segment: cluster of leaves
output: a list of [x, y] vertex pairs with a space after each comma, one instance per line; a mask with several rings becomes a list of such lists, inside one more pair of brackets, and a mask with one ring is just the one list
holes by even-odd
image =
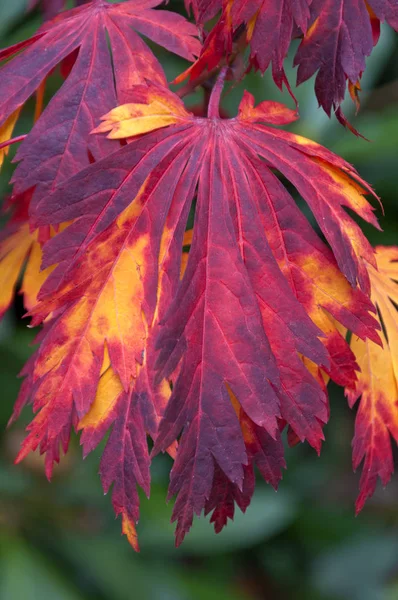
[[[356, 100], [360, 77], [380, 18], [397, 25], [398, 8], [394, 3], [358, 0], [259, 2], [239, 0], [190, 2], [197, 26], [177, 14], [156, 8], [159, 0], [131, 0], [117, 4], [94, 0], [47, 20], [34, 36], [0, 52], [0, 162], [11, 143], [22, 142], [17, 152], [12, 194], [6, 207], [11, 213], [0, 248], [1, 273], [0, 310], [3, 314], [11, 303], [20, 273], [24, 269], [21, 291], [33, 326], [41, 325], [37, 349], [23, 370], [24, 379], [11, 421], [31, 402], [35, 415], [16, 461], [38, 448], [44, 456], [47, 477], [67, 448], [72, 428], [80, 432], [84, 455], [92, 451], [110, 430], [100, 469], [104, 491], [112, 490], [113, 507], [131, 544], [138, 549], [135, 525], [139, 517], [139, 486], [149, 495], [151, 456], [167, 451], [174, 459], [168, 496], [177, 496], [173, 511], [178, 545], [191, 526], [194, 514], [210, 513], [217, 533], [234, 514], [235, 503], [245, 511], [254, 492], [254, 467], [276, 488], [285, 468], [282, 434], [286, 427], [289, 444], [306, 441], [319, 453], [329, 412], [326, 382], [329, 378], [345, 388], [351, 405], [361, 396], [354, 442], [354, 467], [365, 461], [357, 510], [374, 491], [379, 476], [385, 485], [393, 471], [390, 434], [398, 440], [398, 338], [396, 320], [398, 249], [372, 248], [350, 212], [379, 227], [366, 195], [375, 195], [350, 164], [314, 142], [275, 127], [295, 121], [298, 113], [276, 102], [256, 102], [246, 91], [236, 118], [221, 118], [219, 105], [225, 79], [235, 79], [251, 66], [264, 72], [272, 61], [275, 83], [289, 85], [282, 66], [293, 36], [304, 36], [296, 56], [301, 82], [317, 71], [316, 94], [327, 113], [335, 108], [340, 121], [346, 122], [339, 108], [347, 82]], [[138, 33], [193, 63], [177, 80], [190, 79], [176, 94], [170, 90], [160, 63]], [[21, 110], [32, 94], [36, 96], [35, 124], [27, 135], [11, 138]], [[180, 97], [202, 85], [207, 89], [205, 109], [199, 115], [188, 111]], [[322, 235], [317, 234], [292, 197], [284, 182], [289, 181], [311, 209]], [[56, 70], [64, 83], [43, 109], [46, 83]], [[203, 24], [221, 11], [218, 22], [207, 34]], [[248, 64], [238, 68], [245, 45], [250, 44]], [[361, 53], [350, 54], [356, 37], [361, 38]], [[154, 444], [149, 453], [148, 435]]]
[[192, 77], [197, 78], [205, 68], [211, 73], [225, 57], [228, 62], [234, 54], [246, 45], [250, 46], [249, 67], [265, 72], [271, 64], [274, 81], [280, 89], [284, 83], [293, 95], [284, 70], [284, 62], [293, 38], [302, 38], [294, 58], [294, 65], [298, 66], [297, 85], [306, 81], [316, 74], [315, 92], [320, 105], [330, 117], [332, 109], [341, 123], [350, 126], [340, 108], [348, 85], [349, 92], [358, 109], [359, 103], [360, 80], [365, 69], [365, 59], [370, 55], [380, 36], [380, 22], [386, 21], [393, 29], [398, 30], [398, 6], [396, 0], [283, 0], [279, 2], [263, 0], [186, 0], [187, 6], [192, 6], [196, 21], [202, 26], [222, 8], [222, 13], [218, 23], [206, 37], [200, 58], [188, 71]]

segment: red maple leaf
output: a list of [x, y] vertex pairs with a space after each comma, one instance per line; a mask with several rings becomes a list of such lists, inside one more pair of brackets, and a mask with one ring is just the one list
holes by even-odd
[[[283, 65], [292, 39], [304, 36], [296, 56], [299, 83], [316, 74], [315, 90], [322, 107], [347, 124], [340, 108], [347, 84], [356, 106], [366, 58], [378, 39], [380, 20], [398, 28], [398, 2], [386, 0], [185, 0], [186, 9], [195, 16], [196, 27], [174, 13], [155, 9], [160, 0], [130, 0], [120, 3], [77, 0], [78, 8], [61, 13], [45, 23], [32, 38], [0, 51], [0, 167], [11, 144], [22, 142], [16, 157], [13, 194], [6, 204], [12, 215], [0, 240], [0, 317], [11, 304], [19, 278], [32, 325], [42, 325], [36, 341], [39, 346], [22, 371], [24, 381], [10, 421], [16, 419], [25, 405], [31, 403], [35, 414], [16, 461], [37, 449], [44, 455], [47, 477], [67, 449], [72, 429], [79, 432], [85, 456], [110, 432], [99, 467], [103, 488], [111, 491], [113, 507], [131, 544], [138, 550], [139, 488], [149, 495], [151, 457], [166, 450], [174, 459], [168, 497], [176, 496], [172, 519], [177, 522], [176, 543], [180, 544], [198, 513], [210, 514], [217, 533], [234, 517], [235, 505], [245, 512], [255, 489], [255, 468], [276, 490], [285, 467], [282, 434], [286, 427], [290, 446], [306, 440], [319, 454], [329, 413], [327, 385], [329, 378], [345, 388], [351, 405], [360, 397], [353, 446], [354, 469], [364, 460], [357, 511], [373, 492], [379, 477], [385, 485], [392, 474], [391, 435], [398, 440], [397, 391], [397, 249], [378, 248], [376, 256], [350, 212], [379, 227], [366, 196], [373, 193], [351, 165], [314, 142], [276, 128], [297, 119], [297, 113], [274, 101], [255, 105], [253, 96], [245, 92], [236, 118], [225, 118], [218, 106], [224, 77], [239, 79], [246, 68], [242, 50], [249, 44], [249, 65], [264, 72], [271, 65], [276, 85], [288, 85]], [[177, 80], [189, 74], [192, 80], [177, 93], [181, 96], [203, 83], [206, 111], [188, 112], [181, 99], [169, 91], [162, 68], [139, 34], [194, 62]], [[34, 126], [29, 134], [11, 138], [24, 104], [35, 93]], [[45, 107], [46, 81], [59, 68], [63, 83]], [[65, 2], [40, 0], [47, 19], [64, 8]], [[317, 224], [313, 227], [294, 200], [297, 193], [307, 204]], [[221, 13], [209, 33], [204, 25]], [[153, 442], [152, 456], [148, 448], [148, 435]]]
[[224, 0], [226, 1], [200, 2], [192, 3], [196, 20], [200, 25], [216, 14], [219, 9], [223, 8], [221, 17], [217, 24], [206, 38], [201, 55], [194, 67], [189, 70], [191, 78], [196, 78], [207, 67], [209, 72], [219, 64], [219, 60], [232, 52], [232, 39], [237, 37], [242, 31], [242, 25], [246, 26], [246, 42], [251, 44], [250, 60], [253, 66], [264, 72], [272, 61], [274, 78], [279, 86], [286, 81], [283, 69], [283, 65], [293, 34], [306, 31], [308, 21], [310, 16], [309, 7], [311, 0], [284, 0], [278, 3], [261, 0]]
[[19, 163], [13, 177], [14, 195], [36, 186], [32, 202], [42, 194], [89, 164], [92, 158], [101, 158], [115, 148], [106, 138], [90, 136], [90, 132], [102, 116], [117, 103], [116, 97], [135, 84], [151, 80], [163, 85], [167, 83], [161, 65], [137, 33], [143, 34], [155, 42], [189, 60], [200, 51], [200, 44], [194, 37], [196, 28], [179, 15], [153, 9], [159, 2], [150, 0], [109, 3], [105, 0], [95, 0], [76, 9], [61, 13], [42, 27], [34, 37], [0, 52], [0, 60], [15, 56], [0, 68], [0, 126], [24, 104], [58, 64], [64, 65], [68, 74], [65, 82], [52, 99], [20, 147], [17, 156]]
[[[178, 80], [189, 74], [192, 79], [198, 79], [206, 68], [211, 72], [223, 60], [233, 62], [235, 58], [233, 41], [242, 38], [242, 27], [245, 31], [244, 38], [250, 46], [250, 64], [264, 73], [272, 62], [273, 81], [281, 88], [284, 83], [292, 93], [284, 71], [284, 62], [293, 38], [304, 36], [294, 59], [294, 65], [298, 65], [297, 86], [316, 74], [315, 90], [319, 103], [328, 115], [335, 110], [340, 121], [356, 133], [346, 120], [339, 107], [345, 96], [348, 81], [350, 93], [358, 108], [359, 104], [358, 94], [361, 77], [366, 65], [365, 60], [371, 53], [379, 37], [380, 21], [385, 22], [398, 31], [398, 3], [392, 0], [288, 0], [277, 2], [270, 0], [224, 0], [222, 14], [217, 24], [206, 38], [200, 57]], [[196, 3], [194, 13], [200, 24], [206, 19], [206, 14], [214, 15], [221, 3]]]
[[[147, 491], [149, 458], [144, 433], [150, 432], [155, 441], [154, 453], [168, 449], [181, 436], [171, 477], [170, 495], [178, 494], [172, 518], [178, 519], [177, 540], [178, 544], [192, 524], [193, 513], [215, 510], [213, 519], [218, 530], [231, 514], [231, 498], [246, 507], [252, 488], [252, 467], [255, 462], [267, 480], [276, 485], [283, 465], [279, 432], [286, 421], [300, 440], [306, 439], [319, 451], [328, 410], [324, 386], [309, 372], [301, 358], [332, 373], [337, 331], [318, 316], [319, 302], [338, 321], [361, 337], [377, 340], [374, 321], [367, 312], [373, 308], [361, 291], [353, 290], [358, 282], [366, 292], [370, 287], [363, 258], [374, 264], [373, 250], [343, 207], [348, 207], [369, 222], [378, 225], [364, 194], [371, 191], [349, 164], [315, 143], [272, 127], [295, 120], [296, 114], [279, 103], [263, 102], [255, 107], [252, 95], [245, 93], [236, 119], [218, 118], [219, 83], [210, 99], [208, 119], [194, 117], [176, 96], [156, 85], [136, 87], [132, 92], [135, 101], [109, 112], [97, 132], [110, 131], [109, 138], [129, 138], [128, 145], [92, 165], [39, 199], [31, 215], [35, 225], [45, 226], [74, 221], [44, 245], [44, 265], [58, 263], [42, 288], [38, 305], [32, 311], [34, 323], [47, 320], [39, 351], [29, 367], [34, 407], [38, 411], [19, 458], [38, 446], [48, 454], [48, 472], [72, 425], [82, 427], [86, 451], [91, 450], [109, 426], [114, 427], [100, 468], [105, 489], [114, 481], [113, 501], [117, 513], [123, 514], [124, 529], [135, 544], [134, 524], [138, 517], [137, 483]], [[273, 173], [275, 168], [290, 180], [309, 205], [332, 248], [338, 264], [318, 238]], [[309, 297], [311, 265], [335, 275], [339, 267], [353, 287], [341, 276], [335, 297], [328, 297], [328, 279], [320, 280], [316, 293]], [[179, 282], [185, 222], [197, 197], [193, 237], [184, 276]], [[154, 389], [171, 378], [174, 386], [165, 408], [170, 389], [154, 400]], [[341, 337], [337, 354], [348, 351]]]
[[272, 61], [274, 79], [279, 86], [286, 81], [283, 65], [293, 36], [306, 31], [310, 16], [309, 7], [311, 0], [284, 0], [280, 2], [272, 2], [261, 0], [238, 0], [234, 2], [232, 11], [234, 28], [238, 28], [241, 23], [247, 23], [247, 40], [250, 44], [250, 60], [255, 67], [265, 72]]
[[347, 80], [354, 86], [359, 82], [366, 65], [365, 60], [371, 53], [378, 38], [378, 22], [386, 20], [393, 29], [398, 30], [398, 3], [387, 0], [334, 0], [313, 0], [311, 4], [311, 20], [294, 60], [295, 65], [298, 65], [297, 84], [302, 83], [316, 73], [315, 90], [319, 103], [330, 117], [332, 109], [337, 111], [345, 95]]

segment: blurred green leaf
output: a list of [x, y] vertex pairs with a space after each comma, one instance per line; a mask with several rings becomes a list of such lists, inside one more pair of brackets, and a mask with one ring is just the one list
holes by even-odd
[[23, 17], [26, 12], [27, 4], [27, 0], [15, 0], [11, 1], [7, 0], [0, 0], [0, 12], [1, 16], [0, 25], [0, 36], [2, 36], [17, 23], [17, 21]]
[[315, 561], [313, 567], [313, 578], [315, 586], [326, 594], [332, 595], [335, 599], [360, 600], [385, 600], [384, 586], [390, 570], [397, 565], [398, 545], [397, 535], [381, 535], [375, 532], [372, 536], [369, 531], [370, 536], [362, 536], [336, 548], [332, 551], [325, 554]]
[[81, 597], [57, 571], [50, 563], [21, 540], [14, 538], [1, 537], [0, 542], [1, 565], [0, 570], [0, 600], [81, 600]]
[[[236, 508], [234, 521], [230, 521], [220, 534], [215, 535], [213, 527], [208, 518], [195, 519], [192, 528], [178, 552], [185, 554], [204, 555], [235, 551], [239, 549], [249, 548], [260, 542], [272, 537], [288, 526], [295, 517], [295, 504], [293, 495], [280, 492], [276, 493], [270, 488], [260, 484], [245, 514]], [[168, 550], [173, 551], [175, 525], [170, 523], [171, 507], [167, 507], [164, 503], [164, 495], [152, 494], [150, 501], [142, 506], [142, 518], [140, 523], [139, 532], [143, 550], [147, 552], [151, 550], [158, 552]]]

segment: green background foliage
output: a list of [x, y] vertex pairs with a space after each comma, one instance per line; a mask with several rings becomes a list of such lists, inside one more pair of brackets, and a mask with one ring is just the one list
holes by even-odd
[[[277, 493], [259, 479], [253, 502], [244, 516], [239, 511], [234, 521], [217, 537], [206, 519], [197, 520], [181, 549], [173, 549], [173, 526], [169, 524], [172, 506], [165, 503], [170, 464], [168, 456], [158, 457], [152, 467], [153, 482], [150, 501], [142, 497], [142, 515], [138, 529], [142, 553], [136, 556], [120, 533], [120, 523], [115, 522], [109, 497], [104, 497], [97, 472], [103, 445], [82, 462], [78, 439], [73, 438], [69, 454], [55, 471], [51, 485], [44, 479], [42, 459], [34, 454], [23, 465], [13, 466], [13, 460], [23, 436], [23, 428], [31, 416], [28, 408], [19, 423], [6, 431], [6, 426], [19, 386], [16, 376], [31, 351], [32, 332], [20, 318], [24, 311], [19, 297], [0, 327], [0, 600], [193, 600], [393, 600], [398, 599], [398, 478], [384, 492], [380, 488], [359, 517], [353, 517], [359, 474], [352, 474], [350, 449], [354, 418], [340, 389], [331, 387], [331, 420], [325, 431], [327, 441], [319, 459], [307, 445], [287, 450], [287, 471]], [[379, 215], [384, 233], [365, 228], [373, 244], [393, 244], [397, 242], [398, 124], [398, 38], [385, 27], [380, 40], [369, 62], [363, 81], [362, 108], [356, 119], [349, 101], [344, 107], [354, 124], [371, 142], [356, 138], [317, 108], [312, 80], [297, 90], [301, 116], [293, 130], [329, 147], [355, 165], [362, 176], [372, 184], [382, 198], [386, 216]], [[26, 13], [27, 0], [0, 0], [0, 41], [1, 48], [31, 35], [40, 23], [40, 13]], [[233, 116], [244, 87], [254, 93], [257, 100], [274, 99], [293, 105], [288, 95], [279, 93], [269, 76], [250, 75], [227, 94], [222, 105]], [[156, 48], [170, 80], [185, 67], [182, 61]], [[32, 123], [33, 102], [22, 115], [15, 135], [27, 132]], [[13, 169], [8, 159], [0, 179], [0, 196], [4, 199], [9, 191], [7, 184]], [[55, 92], [58, 83], [55, 77], [47, 89], [48, 96]], [[181, 3], [171, 2], [171, 9], [182, 11]], [[202, 101], [199, 94], [189, 100], [190, 105]], [[294, 82], [294, 71], [288, 66], [288, 77]]]

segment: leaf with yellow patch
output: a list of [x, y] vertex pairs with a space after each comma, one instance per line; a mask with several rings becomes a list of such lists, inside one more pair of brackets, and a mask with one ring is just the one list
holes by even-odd
[[[43, 266], [58, 264], [41, 289], [38, 305], [32, 309], [33, 323], [46, 322], [41, 346], [30, 367], [35, 417], [19, 458], [38, 446], [47, 454], [47, 473], [58, 456], [60, 443], [66, 446], [72, 425], [84, 427], [83, 442], [88, 449], [107, 426], [113, 427], [101, 463], [101, 478], [106, 491], [113, 485], [112, 502], [134, 544], [138, 511], [137, 485], [149, 492], [147, 433], [154, 439], [154, 454], [177, 448], [168, 495], [177, 495], [173, 517], [177, 522], [176, 540], [179, 544], [191, 526], [194, 514], [216, 509], [217, 529], [229, 515], [231, 495], [244, 506], [253, 483], [252, 464], [258, 464], [269, 481], [277, 482], [282, 462], [280, 430], [287, 422], [301, 441], [306, 440], [319, 451], [328, 410], [324, 385], [303, 366], [302, 355], [319, 367], [331, 371], [330, 349], [323, 344], [324, 331], [315, 323], [320, 307], [364, 337], [374, 336], [375, 322], [368, 313], [372, 308], [358, 284], [367, 292], [369, 285], [364, 259], [373, 260], [373, 250], [345, 208], [349, 208], [369, 222], [378, 225], [365, 195], [372, 191], [349, 164], [312, 141], [275, 129], [272, 125], [295, 118], [295, 114], [282, 106], [263, 102], [257, 107], [247, 93], [236, 118], [220, 119], [218, 105], [222, 87], [222, 76], [209, 99], [208, 117], [195, 117], [169, 92], [162, 93], [158, 85], [141, 86], [130, 92], [141, 99], [106, 115], [107, 128], [126, 136], [127, 143], [119, 150], [88, 167], [41, 198], [31, 209], [31, 223], [41, 227], [73, 222], [43, 246]], [[275, 168], [289, 180], [307, 202], [332, 249], [326, 251], [289, 194], [274, 174]], [[182, 261], [185, 231], [189, 215], [195, 212], [191, 245], [186, 266]], [[341, 298], [330, 299], [329, 280], [338, 274]], [[326, 277], [314, 294], [311, 273], [315, 265]], [[275, 461], [268, 475], [266, 446], [275, 445]], [[231, 389], [243, 412], [235, 412], [227, 390]], [[142, 118], [154, 129], [145, 133]], [[238, 496], [245, 487], [246, 497]]]
[[371, 297], [378, 310], [380, 323], [383, 327], [380, 337], [383, 345], [381, 347], [370, 340], [363, 341], [352, 335], [351, 347], [361, 370], [354, 390], [348, 389], [346, 393], [350, 406], [354, 405], [357, 399], [361, 397], [357, 413], [353, 443], [353, 465], [355, 469], [364, 461], [363, 470], [360, 482], [360, 491], [356, 505], [357, 513], [361, 510], [367, 498], [373, 494], [379, 477], [384, 486], [388, 483], [394, 470], [391, 443], [391, 435], [398, 444], [398, 315], [396, 306], [398, 305], [398, 247], [376, 247], [377, 270], [369, 264], [369, 271], [371, 282]]
[[40, 269], [42, 255], [41, 246], [38, 240], [38, 231], [30, 233], [28, 223], [24, 223], [10, 229], [16, 229], [0, 242], [0, 318], [11, 305], [19, 279], [22, 277], [21, 291], [23, 295], [25, 309], [30, 310], [36, 303], [38, 294], [42, 285], [54, 268]]
[[176, 96], [164, 88], [155, 86], [153, 83], [149, 91], [146, 86], [135, 86], [133, 96], [134, 102], [124, 104], [112, 110], [100, 119], [104, 122], [91, 132], [94, 134], [109, 132], [107, 137], [111, 139], [121, 139], [131, 137], [152, 131], [176, 123], [189, 115], [182, 101]]
[[[56, 453], [59, 437], [71, 424], [73, 415], [82, 418], [88, 411], [96, 396], [105, 350], [109, 352], [110, 362], [114, 371], [120, 378], [125, 392], [129, 391], [133, 378], [137, 378], [137, 364], [141, 363], [146, 341], [145, 317], [143, 313], [144, 297], [143, 281], [147, 275], [145, 266], [150, 263], [149, 237], [144, 233], [134, 238], [135, 231], [142, 223], [143, 207], [137, 199], [138, 209], [134, 204], [121, 214], [115, 224], [103, 233], [96, 246], [75, 266], [74, 277], [71, 283], [66, 283], [58, 290], [58, 294], [52, 294], [32, 309], [33, 323], [48, 317], [51, 313], [57, 315], [38, 352], [33, 369], [33, 380], [36, 386], [33, 392], [35, 411], [41, 409], [31, 426], [31, 432], [24, 443], [18, 459], [22, 459], [30, 450], [35, 450], [45, 439], [51, 455]], [[55, 423], [52, 416], [58, 413]], [[52, 469], [48, 466], [49, 476]]]

